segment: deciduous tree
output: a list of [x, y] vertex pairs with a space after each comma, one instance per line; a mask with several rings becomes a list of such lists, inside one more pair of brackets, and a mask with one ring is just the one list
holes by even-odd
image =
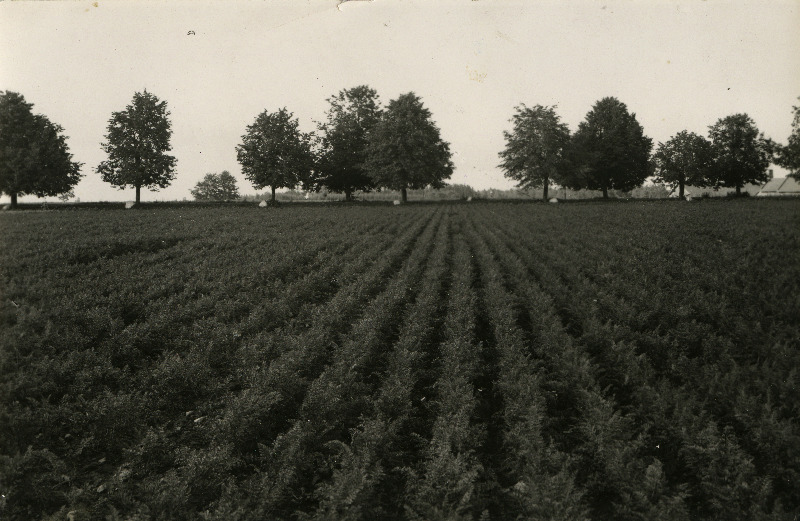
[[704, 137], [684, 130], [678, 133], [665, 143], [660, 143], [654, 156], [656, 182], [667, 184], [674, 188], [679, 187], [679, 197], [683, 198], [685, 185], [702, 186], [708, 186], [713, 157], [711, 143]]
[[294, 187], [302, 183], [309, 183], [314, 166], [314, 157], [311, 150], [310, 135], [299, 130], [298, 120], [284, 107], [273, 114], [265, 110], [256, 118], [255, 122], [247, 127], [246, 133], [242, 137], [242, 144], [237, 146], [237, 158], [242, 167], [242, 171], [247, 179], [251, 181], [255, 188], [259, 189], [269, 186], [271, 190], [271, 199], [274, 203], [276, 189]]
[[543, 199], [547, 200], [549, 186], [552, 181], [560, 179], [561, 175], [567, 168], [566, 152], [570, 139], [570, 133], [566, 124], [562, 123], [554, 107], [547, 107], [539, 105], [529, 108], [523, 104], [515, 108], [517, 112], [510, 121], [515, 125], [511, 132], [505, 131], [506, 148], [498, 154], [502, 160], [500, 166], [505, 172], [506, 177], [516, 180], [519, 188], [543, 188]]
[[741, 194], [742, 187], [747, 183], [761, 184], [769, 180], [768, 168], [772, 154], [771, 143], [759, 131], [754, 121], [746, 113], [740, 113], [721, 118], [713, 125], [709, 127], [709, 133], [712, 143], [714, 158], [712, 170], [712, 180], [713, 186], [735, 188], [737, 195]]
[[625, 104], [613, 97], [607, 97], [598, 101], [580, 124], [571, 142], [571, 156], [575, 162], [572, 174], [563, 181], [572, 188], [602, 190], [604, 199], [608, 197], [608, 189], [627, 191], [640, 186], [651, 173], [650, 152], [652, 148], [652, 140], [644, 135], [643, 129], [633, 113], [629, 113]]
[[788, 144], [785, 146], [779, 146], [777, 153], [777, 163], [781, 166], [790, 170], [790, 176], [800, 179], [800, 106], [793, 106], [794, 117], [792, 123], [792, 131], [788, 139]]
[[439, 129], [431, 119], [431, 112], [423, 106], [421, 99], [411, 91], [390, 102], [380, 122], [376, 124], [368, 135], [368, 142], [366, 168], [378, 186], [400, 191], [403, 202], [407, 201], [407, 188], [418, 189], [426, 187], [441, 188], [452, 174], [453, 168], [449, 144], [441, 139]]
[[212, 173], [206, 174], [204, 178], [196, 184], [195, 188], [191, 190], [192, 196], [199, 201], [215, 201], [234, 200], [239, 198], [239, 195], [236, 180], [228, 171], [224, 171], [218, 174]]
[[364, 167], [367, 153], [367, 132], [380, 121], [381, 115], [380, 101], [377, 92], [364, 84], [353, 88], [342, 90], [336, 95], [328, 99], [330, 106], [327, 115], [327, 121], [318, 125], [320, 132], [320, 156], [318, 162], [318, 175], [317, 184], [325, 187], [332, 192], [343, 192], [347, 201], [351, 200], [353, 192], [357, 190], [368, 191], [375, 187], [374, 182]]
[[140, 192], [142, 187], [157, 191], [168, 186], [175, 177], [176, 158], [166, 153], [171, 150], [170, 139], [172, 133], [166, 101], [160, 101], [155, 95], [146, 91], [134, 93], [132, 101], [123, 111], [113, 112], [108, 124], [106, 140], [101, 144], [109, 159], [101, 162], [97, 169], [103, 180], [121, 189], [133, 186], [136, 190], [135, 202], [140, 203]]
[[0, 96], [0, 192], [10, 196], [12, 208], [16, 207], [18, 195], [54, 196], [70, 192], [81, 178], [80, 169], [83, 164], [72, 161], [62, 127], [49, 121], [47, 117], [32, 113], [32, 103], [27, 103], [21, 94], [5, 90]]

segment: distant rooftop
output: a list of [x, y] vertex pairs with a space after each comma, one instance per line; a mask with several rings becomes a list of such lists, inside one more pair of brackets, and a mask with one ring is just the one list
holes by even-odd
[[774, 178], [764, 185], [757, 195], [762, 196], [797, 195], [800, 195], [800, 183], [798, 180], [791, 177], [786, 177], [782, 178]]

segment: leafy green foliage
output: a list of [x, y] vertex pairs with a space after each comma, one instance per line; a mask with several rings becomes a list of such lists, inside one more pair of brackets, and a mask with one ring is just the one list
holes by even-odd
[[567, 168], [567, 149], [570, 139], [569, 128], [560, 119], [555, 111], [555, 107], [545, 107], [538, 105], [531, 108], [521, 105], [516, 108], [517, 112], [510, 121], [514, 124], [513, 132], [503, 131], [507, 147], [499, 153], [502, 160], [500, 166], [505, 172], [505, 176], [517, 181], [517, 187], [526, 189], [531, 188], [543, 188], [543, 199], [547, 200], [549, 184], [554, 181], [558, 181]]
[[246, 134], [242, 136], [242, 143], [236, 147], [238, 160], [242, 167], [242, 172], [257, 190], [269, 186], [272, 191], [272, 201], [275, 201], [275, 189], [280, 188], [292, 188], [304, 183], [309, 183], [314, 161], [310, 145], [310, 136], [300, 131], [297, 119], [284, 107], [274, 113], [264, 112], [257, 116], [255, 122], [247, 127]]
[[761, 184], [769, 180], [768, 168], [771, 156], [771, 145], [759, 132], [753, 120], [746, 114], [736, 114], [720, 119], [708, 129], [713, 148], [714, 158], [712, 173], [714, 186], [735, 188], [739, 194], [743, 186], [748, 183]]
[[431, 112], [423, 106], [421, 99], [411, 91], [390, 102], [380, 121], [376, 124], [368, 135], [367, 161], [365, 166], [377, 186], [400, 191], [405, 202], [407, 189], [418, 189], [426, 187], [440, 188], [444, 186], [444, 181], [452, 175], [453, 167], [448, 143], [441, 139], [439, 129], [431, 119]]
[[235, 200], [239, 198], [238, 188], [236, 184], [236, 180], [228, 171], [224, 171], [218, 174], [209, 173], [200, 181], [196, 185], [191, 191], [192, 196], [197, 200], [202, 201], [218, 201]]
[[67, 137], [63, 135], [63, 128], [51, 122], [45, 116], [33, 114], [32, 109], [33, 105], [26, 102], [22, 95], [11, 91], [4, 91], [0, 96], [0, 192], [11, 196], [12, 206], [16, 205], [17, 195], [53, 196], [68, 193], [79, 182], [81, 163], [73, 162], [66, 141]]
[[793, 106], [793, 112], [794, 116], [792, 122], [792, 131], [788, 139], [787, 145], [778, 147], [777, 162], [782, 166], [790, 170], [792, 176], [796, 178], [800, 175], [800, 106]]
[[613, 97], [607, 97], [597, 101], [573, 136], [570, 153], [573, 166], [571, 174], [564, 179], [564, 184], [572, 188], [581, 189], [602, 190], [605, 198], [609, 189], [628, 191], [640, 186], [651, 173], [650, 152], [652, 148], [652, 140], [644, 135], [643, 129], [636, 119], [635, 114], [629, 113], [626, 105]]
[[[800, 507], [798, 340], [797, 200], [711, 200], [685, 206], [663, 201], [614, 205], [587, 203], [564, 205], [482, 203], [388, 207], [297, 207], [265, 212], [250, 207], [166, 208], [133, 214], [112, 210], [6, 214], [0, 252], [0, 397], [0, 516], [16, 519], [214, 519], [732, 519], [792, 519]], [[123, 220], [130, 234], [117, 233]]]
[[710, 142], [703, 137], [691, 132], [681, 131], [665, 143], [660, 143], [654, 156], [656, 182], [679, 188], [679, 196], [683, 198], [685, 185], [700, 186], [708, 186], [713, 162], [713, 154]]
[[367, 156], [367, 134], [380, 120], [382, 113], [377, 92], [366, 85], [362, 85], [341, 91], [336, 95], [328, 99], [330, 106], [327, 115], [327, 121], [318, 125], [321, 135], [319, 139], [321, 148], [317, 164], [318, 176], [316, 183], [335, 193], [345, 192], [346, 200], [350, 200], [355, 190], [368, 191], [374, 188], [374, 182], [365, 168]]
[[108, 124], [106, 139], [101, 145], [108, 156], [107, 160], [100, 163], [97, 169], [103, 180], [118, 188], [132, 187], [136, 188], [136, 202], [140, 202], [140, 188], [145, 187], [152, 190], [167, 187], [175, 177], [176, 158], [166, 153], [171, 150], [170, 140], [172, 132], [166, 102], [160, 100], [154, 95], [145, 90], [134, 94], [132, 101], [123, 111], [113, 112]]

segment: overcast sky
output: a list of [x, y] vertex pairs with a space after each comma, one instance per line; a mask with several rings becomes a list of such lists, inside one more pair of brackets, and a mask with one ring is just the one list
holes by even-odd
[[800, 103], [800, 1], [508, 1], [356, 1], [337, 6], [336, 0], [207, 2], [102, 1], [0, 2], [0, 90], [20, 91], [38, 112], [64, 127], [74, 159], [84, 163], [84, 177], [75, 190], [81, 200], [129, 200], [134, 190], [120, 191], [101, 181], [94, 169], [105, 157], [100, 145], [112, 112], [124, 109], [136, 91], [146, 89], [168, 102], [173, 128], [173, 152], [177, 159], [177, 177], [171, 186], [158, 192], [142, 191], [143, 201], [191, 198], [189, 191], [207, 172], [231, 171], [239, 180], [240, 193], [256, 192], [241, 174], [234, 149], [259, 112], [286, 107], [298, 117], [303, 130], [310, 131], [325, 117], [326, 99], [340, 90], [365, 83], [376, 89], [384, 103], [410, 90], [420, 96], [452, 148], [456, 170], [450, 182], [467, 183], [478, 189], [512, 187], [496, 166], [509, 120], [518, 104], [558, 105], [558, 112], [573, 132], [598, 98], [615, 96], [627, 105], [656, 144], [685, 129], [704, 135], [717, 118], [746, 111], [767, 136], [785, 143], [791, 129], [791, 107]]

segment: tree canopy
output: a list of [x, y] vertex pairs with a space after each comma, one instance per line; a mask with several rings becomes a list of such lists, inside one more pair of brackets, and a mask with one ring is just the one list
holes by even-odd
[[652, 148], [652, 140], [646, 136], [634, 113], [629, 113], [625, 104], [613, 97], [607, 97], [596, 102], [574, 135], [570, 146], [573, 165], [572, 174], [564, 179], [564, 184], [576, 189], [602, 190], [603, 196], [607, 198], [609, 189], [628, 191], [641, 186], [651, 172], [650, 152]]
[[374, 182], [364, 167], [367, 151], [367, 134], [381, 119], [380, 99], [376, 91], [365, 85], [362, 85], [341, 91], [327, 100], [330, 105], [327, 115], [327, 121], [318, 125], [320, 136], [320, 152], [317, 166], [318, 172], [317, 185], [326, 187], [331, 192], [344, 192], [346, 200], [350, 200], [353, 192], [357, 190], [368, 191], [374, 188]]
[[499, 164], [507, 177], [516, 181], [519, 188], [543, 188], [543, 197], [546, 201], [550, 183], [561, 178], [567, 167], [566, 151], [570, 140], [570, 132], [566, 124], [562, 123], [554, 107], [536, 105], [531, 108], [522, 104], [516, 108], [516, 113], [511, 120], [513, 127], [512, 132], [504, 131], [506, 148], [498, 154], [503, 161]]
[[423, 106], [421, 99], [411, 91], [390, 102], [383, 116], [368, 135], [367, 161], [365, 165], [377, 186], [401, 191], [403, 201], [407, 200], [407, 188], [417, 189], [429, 186], [436, 188], [444, 187], [444, 180], [452, 176], [453, 166], [448, 143], [441, 139], [439, 129], [431, 119], [431, 112]]
[[212, 173], [207, 173], [203, 179], [197, 183], [195, 187], [191, 191], [192, 196], [199, 201], [216, 201], [235, 200], [240, 197], [238, 191], [236, 180], [228, 171], [224, 171], [218, 174]]
[[790, 170], [790, 176], [796, 178], [800, 177], [800, 106], [793, 106], [793, 112], [792, 131], [788, 139], [788, 144], [778, 148], [777, 161], [778, 164]]
[[272, 201], [275, 201], [275, 189], [280, 188], [290, 188], [302, 184], [308, 184], [314, 167], [314, 157], [310, 146], [311, 136], [300, 131], [297, 119], [284, 107], [273, 113], [265, 111], [258, 115], [254, 123], [248, 126], [246, 132], [242, 137], [242, 143], [236, 147], [238, 160], [242, 167], [242, 172], [257, 190], [269, 186], [272, 192]]
[[101, 162], [97, 169], [103, 180], [119, 188], [134, 187], [136, 191], [136, 202], [140, 202], [140, 191], [142, 187], [154, 190], [167, 187], [175, 177], [176, 158], [166, 153], [171, 150], [170, 139], [172, 133], [166, 101], [160, 101], [155, 95], [146, 91], [134, 93], [132, 103], [122, 111], [114, 112], [108, 123], [106, 140], [101, 144], [109, 159]]
[[709, 135], [711, 139], [714, 156], [712, 171], [712, 181], [715, 187], [735, 188], [739, 195], [743, 186], [748, 183], [761, 184], [769, 180], [768, 168], [772, 154], [771, 144], [759, 131], [754, 121], [746, 113], [740, 113], [721, 118], [713, 125], [709, 127]]
[[80, 168], [83, 164], [72, 161], [62, 127], [49, 121], [48, 117], [32, 113], [33, 104], [26, 102], [21, 94], [5, 90], [0, 96], [0, 192], [10, 196], [12, 207], [16, 207], [18, 195], [54, 196], [70, 192], [81, 178]]
[[669, 184], [672, 188], [679, 187], [679, 197], [683, 197], [685, 185], [702, 186], [708, 186], [713, 158], [711, 143], [705, 137], [684, 130], [678, 133], [665, 143], [660, 143], [654, 156], [655, 172], [655, 180], [660, 183]]

